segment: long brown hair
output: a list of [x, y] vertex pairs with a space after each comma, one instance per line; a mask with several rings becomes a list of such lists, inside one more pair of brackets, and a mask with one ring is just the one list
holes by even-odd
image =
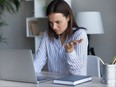
[[[53, 0], [48, 6], [46, 12], [46, 16], [48, 16], [52, 13], [61, 13], [66, 17], [68, 17], [69, 15], [70, 19], [68, 23], [68, 26], [64, 33], [64, 38], [69, 37], [67, 36], [72, 35], [73, 31], [73, 29], [74, 27], [78, 29], [78, 25], [77, 25], [75, 20], [71, 9], [69, 5], [63, 0]], [[48, 35], [51, 40], [53, 40], [54, 36], [56, 38], [58, 38], [58, 35], [54, 32], [49, 23], [48, 21]]]

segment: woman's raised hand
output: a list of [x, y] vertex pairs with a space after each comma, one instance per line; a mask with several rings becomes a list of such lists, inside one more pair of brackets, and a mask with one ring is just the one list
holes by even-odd
[[79, 39], [81, 40], [74, 40], [70, 42], [69, 42], [63, 46], [65, 47], [67, 53], [69, 53], [73, 51], [74, 49], [74, 45], [81, 43], [83, 39]]

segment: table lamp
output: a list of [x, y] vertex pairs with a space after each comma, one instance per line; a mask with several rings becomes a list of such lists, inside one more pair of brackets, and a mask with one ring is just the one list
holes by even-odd
[[93, 34], [103, 34], [104, 33], [102, 21], [100, 12], [93, 11], [89, 11], [87, 12], [78, 12], [76, 15], [76, 20], [77, 24], [81, 27], [83, 27], [87, 29], [88, 39], [89, 43], [88, 48], [88, 54], [90, 54], [90, 51], [92, 55], [95, 55], [94, 48], [91, 48], [90, 45], [90, 35]]

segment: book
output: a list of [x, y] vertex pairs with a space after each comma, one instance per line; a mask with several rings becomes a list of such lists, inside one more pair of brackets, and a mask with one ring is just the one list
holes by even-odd
[[30, 21], [30, 28], [32, 35], [39, 35], [39, 29], [38, 22], [36, 21]]
[[59, 78], [53, 80], [53, 83], [59, 84], [70, 85], [75, 85], [79, 84], [93, 80], [92, 79], [92, 77], [91, 76], [87, 76], [77, 75], [69, 75]]

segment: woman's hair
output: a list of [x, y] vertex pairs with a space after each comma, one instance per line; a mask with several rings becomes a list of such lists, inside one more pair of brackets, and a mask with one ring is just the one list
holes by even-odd
[[[63, 14], [66, 18], [69, 16], [69, 19], [68, 26], [64, 33], [65, 38], [69, 36], [67, 35], [72, 35], [73, 31], [73, 29], [74, 27], [78, 29], [79, 28], [78, 25], [77, 25], [75, 20], [71, 9], [69, 5], [63, 0], [53, 0], [48, 6], [46, 12], [46, 16], [48, 16], [52, 13], [59, 13]], [[58, 35], [54, 32], [49, 23], [48, 21], [48, 34], [49, 38], [53, 40], [53, 37], [58, 38]]]

